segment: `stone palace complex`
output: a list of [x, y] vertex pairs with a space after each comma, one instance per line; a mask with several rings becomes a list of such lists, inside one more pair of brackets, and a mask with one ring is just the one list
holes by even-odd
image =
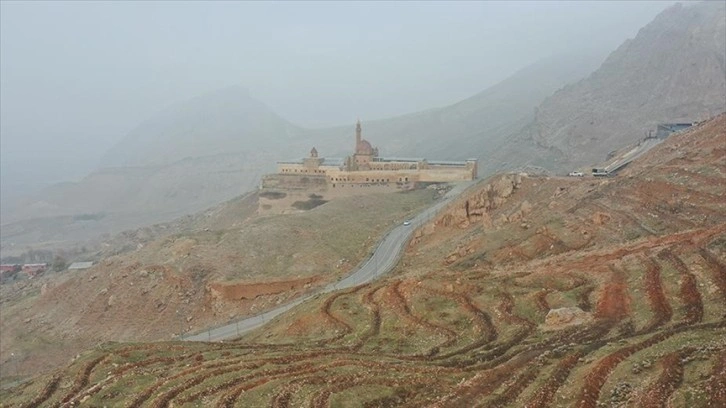
[[313, 147], [308, 157], [298, 160], [277, 162], [277, 173], [264, 176], [261, 184], [260, 209], [286, 212], [278, 204], [289, 205], [289, 200], [281, 200], [289, 195], [296, 199], [315, 196], [320, 200], [327, 200], [335, 197], [413, 189], [416, 183], [440, 183], [466, 181], [475, 179], [477, 174], [477, 159], [461, 161], [438, 161], [416, 158], [381, 157], [378, 150], [362, 137], [362, 127], [358, 120], [355, 131], [355, 149], [353, 154], [345, 158], [328, 158], [320, 157], [317, 150]]

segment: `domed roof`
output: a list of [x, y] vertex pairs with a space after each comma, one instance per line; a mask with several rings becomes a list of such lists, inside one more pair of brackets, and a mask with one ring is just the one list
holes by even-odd
[[375, 152], [374, 151], [370, 143], [366, 140], [362, 140], [357, 144], [356, 149], [356, 154], [360, 154], [371, 155]]

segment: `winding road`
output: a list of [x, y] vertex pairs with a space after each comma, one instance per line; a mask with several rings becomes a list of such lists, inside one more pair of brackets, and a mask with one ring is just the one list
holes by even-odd
[[420, 213], [412, 219], [410, 225], [399, 225], [388, 232], [379, 243], [371, 257], [361, 266], [349, 275], [341, 280], [327, 285], [316, 292], [299, 298], [293, 301], [258, 315], [233, 322], [223, 326], [207, 330], [198, 334], [182, 337], [182, 340], [191, 341], [218, 341], [232, 339], [264, 325], [272, 319], [302, 303], [321, 294], [352, 287], [367, 283], [392, 270], [400, 258], [404, 248], [416, 229], [422, 226], [454, 199], [479, 180], [457, 183], [450, 191], [435, 204]]

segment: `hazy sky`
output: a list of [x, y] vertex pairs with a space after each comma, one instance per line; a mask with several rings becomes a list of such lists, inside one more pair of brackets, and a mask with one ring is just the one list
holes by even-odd
[[305, 127], [349, 123], [358, 117], [369, 120], [453, 103], [498, 82], [524, 66], [550, 55], [581, 49], [614, 49], [673, 2], [614, 2], [362, 2], [238, 2], [30, 2], [1, 1], [0, 6], [0, 146], [2, 194], [35, 188], [41, 184], [79, 178], [97, 166], [100, 155], [142, 121], [169, 105], [221, 87], [242, 85], [288, 120]]

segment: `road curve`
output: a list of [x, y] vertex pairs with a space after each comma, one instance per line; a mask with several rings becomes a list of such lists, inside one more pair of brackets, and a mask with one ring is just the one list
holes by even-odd
[[361, 266], [349, 275], [341, 280], [330, 284], [311, 294], [298, 298], [293, 301], [258, 315], [242, 319], [220, 327], [210, 329], [195, 335], [183, 336], [181, 340], [192, 341], [218, 341], [232, 339], [264, 325], [275, 317], [318, 295], [367, 283], [392, 270], [399, 260], [404, 248], [416, 229], [422, 226], [454, 199], [478, 181], [474, 180], [457, 184], [440, 200], [411, 219], [411, 224], [407, 226], [401, 224], [389, 231], [379, 243], [371, 257]]
[[616, 160], [605, 166], [605, 170], [609, 173], [613, 174], [641, 156], [660, 143], [665, 139], [649, 138], [640, 142], [639, 144], [629, 151], [616, 159]]

